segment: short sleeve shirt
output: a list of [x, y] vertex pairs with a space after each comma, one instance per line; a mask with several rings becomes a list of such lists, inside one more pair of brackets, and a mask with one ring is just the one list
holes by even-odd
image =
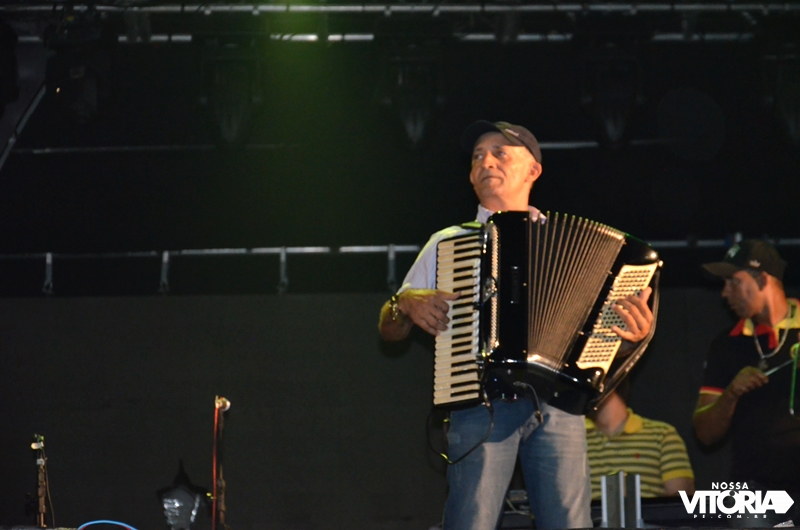
[[[767, 384], [743, 395], [737, 403], [730, 431], [733, 453], [732, 480], [754, 480], [777, 487], [796, 489], [800, 487], [800, 420], [789, 413], [793, 365], [789, 364], [770, 375]], [[721, 334], [714, 340], [709, 351], [701, 394], [720, 395], [741, 369], [747, 366], [758, 366], [761, 358], [753, 341], [758, 339], [769, 369], [790, 361], [790, 347], [797, 342], [800, 329], [800, 307], [797, 300], [790, 299], [790, 314], [774, 329], [768, 326], [756, 325], [749, 319], [741, 320], [732, 331]], [[795, 403], [795, 409], [800, 408], [800, 403]], [[782, 338], [785, 344], [778, 348]]]
[[[436, 252], [438, 243], [446, 238], [455, 236], [468, 230], [458, 225], [454, 225], [434, 233], [420, 252], [412, 266], [409, 270], [398, 292], [399, 293], [411, 288], [422, 289], [434, 289], [436, 285]], [[476, 219], [476, 221], [485, 224], [493, 212], [479, 204]], [[528, 206], [533, 220], [537, 219], [542, 215], [536, 207]]]
[[645, 498], [659, 497], [666, 495], [664, 485], [667, 481], [678, 478], [695, 478], [684, 442], [673, 426], [668, 423], [641, 417], [628, 408], [628, 417], [621, 433], [609, 438], [600, 431], [590, 419], [586, 419], [586, 431], [592, 490], [592, 499], [601, 498], [601, 477], [622, 471], [641, 475], [641, 495]]

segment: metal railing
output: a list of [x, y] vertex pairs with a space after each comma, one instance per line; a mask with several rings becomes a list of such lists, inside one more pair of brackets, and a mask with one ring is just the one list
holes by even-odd
[[276, 255], [279, 260], [279, 275], [277, 288], [279, 295], [288, 292], [289, 281], [288, 264], [290, 255], [316, 254], [321, 255], [346, 254], [387, 254], [387, 286], [390, 291], [397, 290], [396, 256], [401, 253], [418, 253], [421, 247], [417, 245], [389, 245], [327, 247], [325, 246], [233, 248], [193, 249], [156, 251], [140, 251], [97, 253], [56, 253], [52, 252], [13, 254], [0, 254], [0, 260], [44, 260], [45, 264], [44, 282], [42, 290], [45, 294], [53, 294], [53, 278], [54, 260], [59, 259], [110, 259], [133, 258], [161, 258], [161, 268], [159, 291], [165, 294], [169, 292], [169, 276], [171, 259], [175, 257], [259, 256], [264, 255]]
[[[387, 272], [386, 283], [389, 291], [395, 291], [398, 285], [397, 266], [397, 255], [405, 253], [418, 253], [421, 247], [417, 245], [390, 245], [342, 246], [338, 247], [318, 246], [235, 248], [188, 249], [180, 250], [115, 252], [99, 253], [56, 253], [52, 252], [11, 254], [0, 254], [0, 260], [44, 260], [45, 266], [44, 283], [42, 289], [45, 294], [53, 294], [53, 272], [55, 260], [141, 258], [161, 258], [161, 268], [159, 291], [165, 294], [169, 292], [169, 277], [171, 258], [178, 257], [262, 256], [267, 255], [278, 256], [279, 266], [277, 290], [279, 294], [285, 294], [289, 287], [289, 255], [337, 255], [360, 254], [385, 254], [387, 261]], [[717, 239], [656, 240], [648, 242], [654, 249], [726, 249], [743, 238], [739, 232], [728, 237]], [[770, 241], [777, 247], [800, 247], [800, 238], [771, 238]]]

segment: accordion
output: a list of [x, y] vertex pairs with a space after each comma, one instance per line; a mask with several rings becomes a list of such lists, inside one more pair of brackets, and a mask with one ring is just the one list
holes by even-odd
[[435, 338], [434, 405], [448, 407], [467, 406], [497, 397], [513, 399], [531, 387], [539, 399], [568, 412], [581, 415], [597, 406], [641, 357], [655, 329], [655, 320], [648, 336], [625, 356], [618, 355], [622, 341], [612, 330], [612, 326], [626, 327], [612, 308], [617, 299], [638, 293], [653, 283], [650, 305], [655, 318], [658, 302], [658, 277], [661, 265], [658, 254], [646, 244], [618, 230], [590, 220], [556, 213], [532, 220], [530, 212], [503, 212], [492, 215], [486, 224], [467, 223], [462, 234], [439, 241], [437, 248], [437, 289], [460, 293], [459, 298], [450, 303], [448, 329]]

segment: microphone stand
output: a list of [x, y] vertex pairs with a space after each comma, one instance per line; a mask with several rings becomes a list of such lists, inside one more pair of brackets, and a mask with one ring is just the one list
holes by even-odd
[[216, 530], [218, 521], [224, 530], [229, 530], [226, 520], [225, 491], [225, 484], [222, 461], [223, 453], [223, 445], [224, 413], [229, 410], [231, 405], [230, 401], [225, 398], [220, 396], [216, 396], [215, 401], [214, 426], [213, 459], [213, 470], [212, 477], [213, 483], [212, 524], [211, 529]]
[[44, 451], [44, 437], [38, 434], [34, 434], [34, 440], [30, 447], [36, 452], [37, 478], [37, 487], [38, 509], [36, 519], [36, 526], [40, 528], [46, 528], [45, 516], [46, 516], [47, 479], [46, 464], [46, 457]]

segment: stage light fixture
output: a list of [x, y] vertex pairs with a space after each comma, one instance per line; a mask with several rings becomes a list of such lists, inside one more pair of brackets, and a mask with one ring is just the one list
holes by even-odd
[[70, 115], [80, 124], [85, 124], [95, 119], [101, 110], [102, 103], [107, 97], [108, 83], [106, 82], [108, 67], [108, 58], [103, 51], [93, 50], [72, 49], [62, 50], [49, 58], [46, 67], [46, 80], [48, 93], [52, 94], [64, 112]]
[[502, 44], [508, 44], [517, 42], [520, 32], [520, 15], [516, 12], [507, 12], [496, 15], [495, 32], [497, 41]]
[[239, 144], [245, 141], [253, 120], [253, 116], [262, 100], [260, 73], [260, 61], [257, 51], [257, 43], [254, 39], [236, 40], [227, 40], [216, 37], [203, 39], [204, 55], [202, 67], [206, 93], [200, 97], [200, 102], [210, 106], [218, 129], [219, 137], [223, 143], [228, 145]]
[[139, 41], [142, 42], [150, 42], [152, 35], [149, 13], [138, 10], [128, 10], [123, 13], [123, 17], [126, 33], [127, 42], [131, 43]]
[[800, 56], [800, 50], [798, 46], [788, 43], [779, 53], [771, 54], [764, 57], [765, 82], [765, 101], [772, 109], [779, 126], [789, 142], [796, 146], [800, 146]]
[[184, 469], [183, 462], [179, 462], [179, 470], [171, 486], [159, 490], [157, 494], [162, 505], [167, 523], [172, 530], [189, 530], [194, 523], [201, 506], [210, 509], [210, 493], [206, 490], [192, 484]]
[[594, 118], [598, 126], [601, 142], [611, 148], [619, 148], [626, 144], [630, 118], [636, 108], [644, 103], [644, 97], [642, 89], [642, 71], [636, 53], [613, 43], [607, 43], [599, 47], [589, 49], [586, 60], [581, 101], [582, 105]]
[[449, 33], [438, 21], [431, 24], [412, 23], [408, 20], [385, 21], [377, 30], [375, 39], [383, 54], [384, 72], [378, 91], [378, 102], [391, 109], [406, 141], [413, 147], [418, 147], [431, 137], [438, 109], [445, 101], [441, 87], [442, 57], [443, 41]]
[[391, 67], [395, 83], [393, 87], [392, 103], [408, 140], [415, 146], [420, 144], [428, 135], [436, 103], [435, 84], [436, 64], [428, 61], [398, 60]]
[[58, 13], [60, 17], [57, 23], [49, 25], [44, 32], [43, 39], [45, 46], [52, 50], [71, 49], [78, 47], [96, 46], [102, 44], [113, 44], [116, 40], [116, 36], [109, 31], [105, 21], [105, 14], [98, 11], [94, 4], [87, 5], [85, 9], [76, 10], [72, 3], [66, 3]]
[[54, 97], [62, 109], [69, 114], [80, 124], [88, 123], [96, 118], [109, 95], [110, 47], [115, 46], [117, 41], [107, 29], [104, 23], [104, 16], [91, 3], [85, 10], [75, 10], [71, 4], [66, 4], [61, 11], [59, 23], [48, 26], [44, 33], [43, 40], [46, 47], [56, 52], [47, 60], [46, 73], [46, 82], [48, 93]]

